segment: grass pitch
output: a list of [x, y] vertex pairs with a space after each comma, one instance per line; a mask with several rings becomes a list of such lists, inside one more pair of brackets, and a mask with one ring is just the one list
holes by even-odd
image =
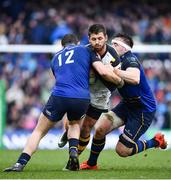
[[[40, 150], [33, 156], [28, 164], [25, 168], [24, 171], [19, 173], [13, 172], [8, 173], [2, 172], [4, 168], [11, 166], [17, 159], [21, 151], [3, 150], [0, 151], [0, 179], [167, 179], [171, 179], [171, 150], [163, 151], [156, 149], [150, 150], [131, 157], [126, 158], [122, 158], [117, 155], [113, 150], [104, 150], [101, 154], [98, 163], [100, 169], [95, 171], [91, 170], [81, 171], [76, 172], [66, 171], [62, 171], [62, 169], [65, 165], [67, 161], [68, 155], [67, 150]], [[86, 150], [80, 157], [80, 162], [87, 159], [90, 150]]]

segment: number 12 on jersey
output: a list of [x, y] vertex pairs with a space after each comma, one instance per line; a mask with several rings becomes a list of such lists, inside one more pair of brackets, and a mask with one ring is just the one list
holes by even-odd
[[59, 66], [62, 66], [64, 64], [69, 64], [74, 63], [74, 59], [72, 59], [72, 58], [74, 54], [74, 50], [70, 50], [70, 51], [65, 52], [65, 57], [66, 58], [62, 59], [62, 54], [59, 54], [58, 59]]

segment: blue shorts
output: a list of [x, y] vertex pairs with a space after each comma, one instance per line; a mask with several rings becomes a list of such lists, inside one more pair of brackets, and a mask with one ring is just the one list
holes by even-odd
[[125, 122], [124, 134], [134, 141], [135, 142], [145, 133], [151, 124], [153, 119], [154, 119], [155, 113], [156, 112], [144, 112], [139, 108], [128, 108], [128, 107], [124, 102], [120, 102], [116, 107], [112, 109], [113, 112]]
[[65, 113], [67, 113], [67, 117], [69, 121], [76, 120], [80, 120], [85, 114], [89, 105], [90, 101], [89, 99], [70, 98], [62, 97], [51, 95], [43, 110], [43, 114], [50, 120], [55, 122], [61, 120], [63, 117]]

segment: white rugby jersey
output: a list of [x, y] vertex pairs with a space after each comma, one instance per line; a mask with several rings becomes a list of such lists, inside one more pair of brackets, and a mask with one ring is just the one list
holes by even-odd
[[[96, 108], [101, 109], [107, 109], [109, 108], [111, 92], [104, 84], [99, 77], [97, 77], [96, 73], [92, 70], [90, 74], [90, 89], [91, 105]], [[101, 57], [103, 63], [106, 64], [112, 63], [112, 66], [120, 68], [120, 60], [115, 50], [111, 46], [107, 44], [107, 48], [105, 54], [102, 56]], [[92, 48], [90, 44], [89, 46], [91, 48]], [[114, 87], [114, 84], [113, 85]]]

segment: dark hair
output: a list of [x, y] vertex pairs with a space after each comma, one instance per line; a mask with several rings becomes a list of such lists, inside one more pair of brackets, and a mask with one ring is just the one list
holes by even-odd
[[101, 24], [94, 24], [90, 26], [88, 30], [88, 36], [90, 36], [92, 34], [97, 34], [101, 32], [105, 35], [106, 35], [106, 28]]
[[121, 38], [122, 38], [124, 42], [132, 48], [134, 44], [133, 40], [128, 34], [124, 33], [119, 33], [115, 35], [114, 38], [118, 38], [116, 37]]
[[63, 47], [64, 47], [70, 44], [75, 44], [75, 45], [79, 42], [77, 37], [73, 34], [67, 34], [62, 38], [61, 43]]

